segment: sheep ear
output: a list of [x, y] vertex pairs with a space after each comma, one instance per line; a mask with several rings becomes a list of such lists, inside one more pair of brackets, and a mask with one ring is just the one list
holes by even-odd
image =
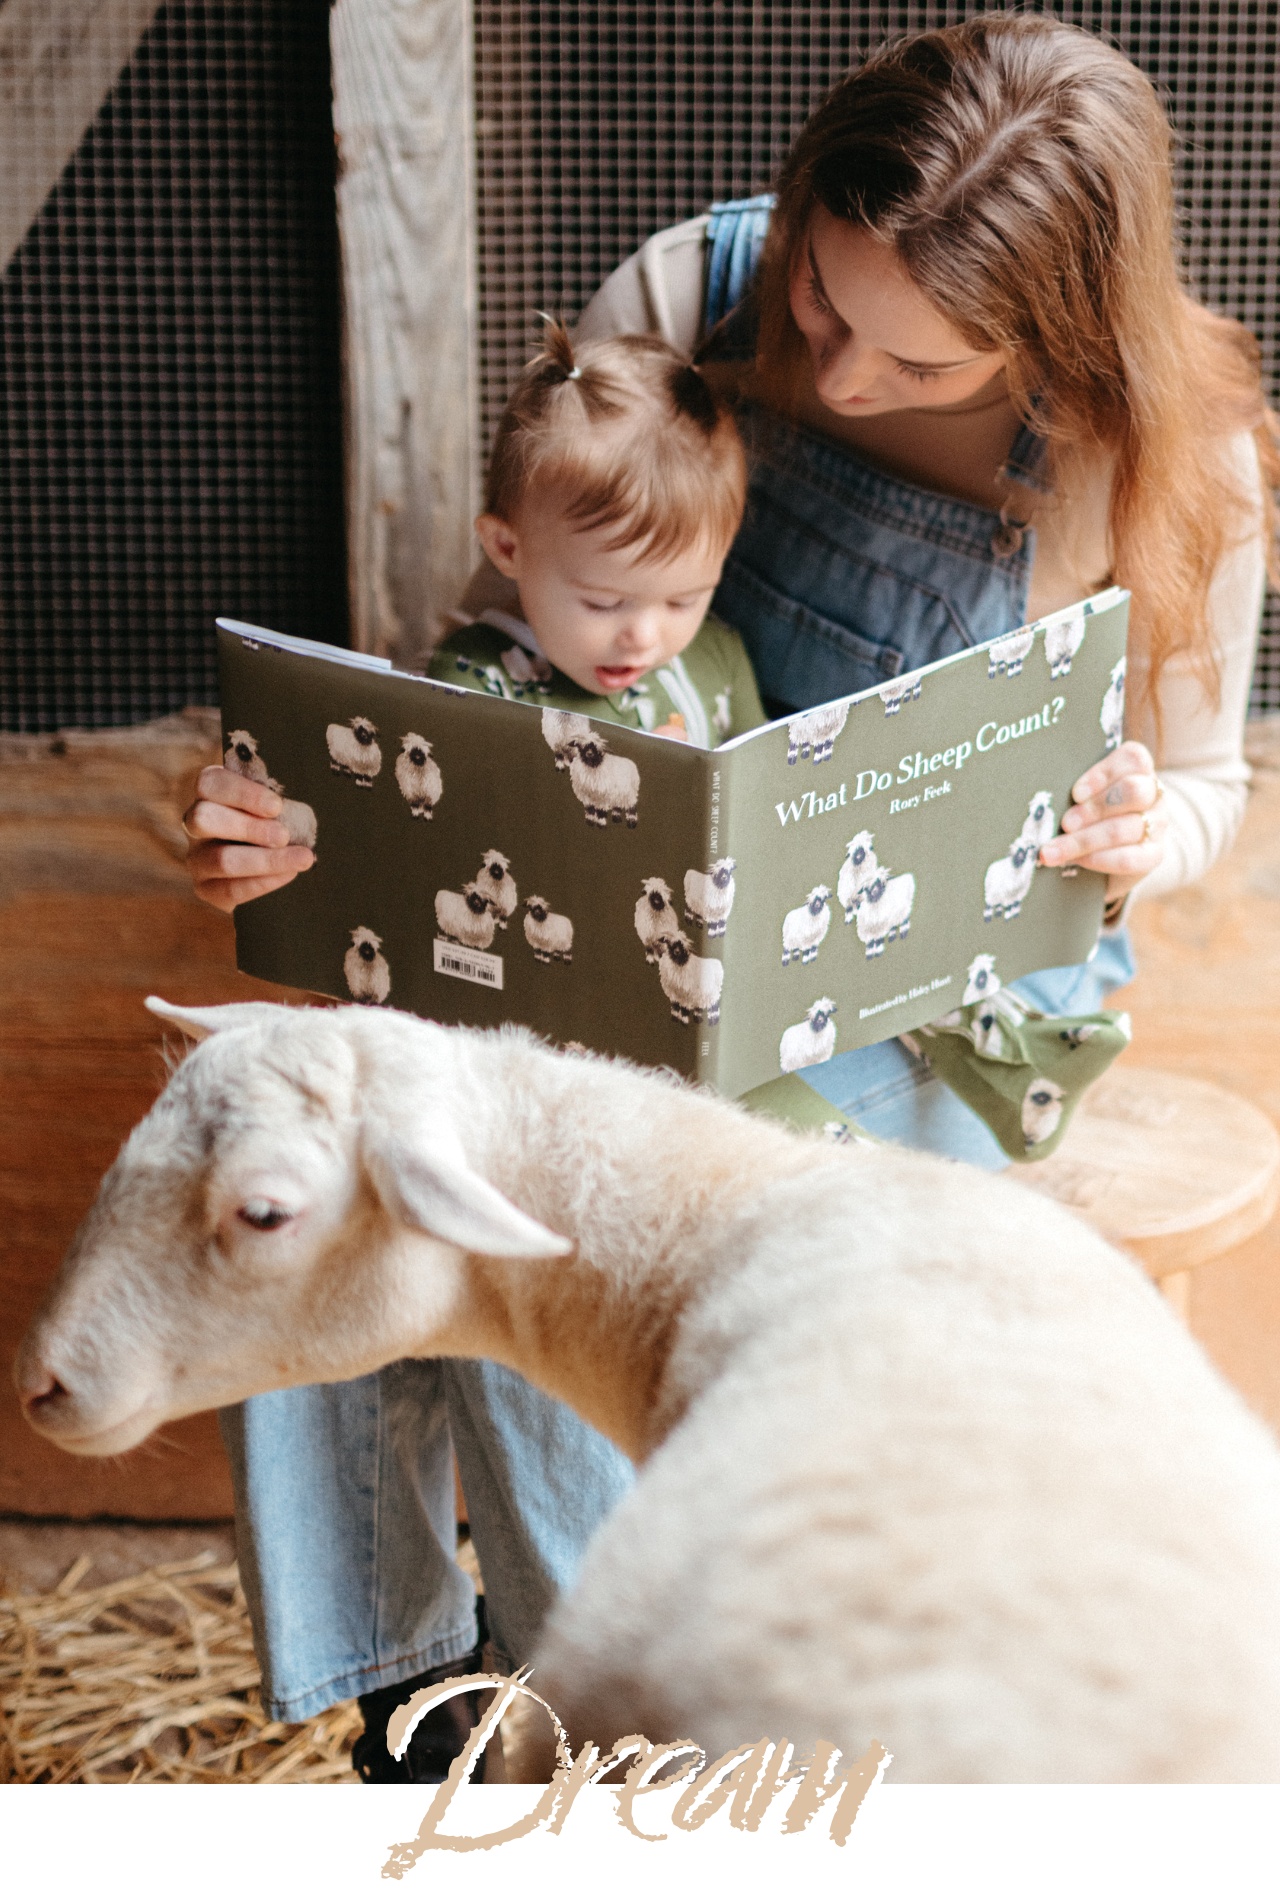
[[147, 996], [144, 1005], [152, 1013], [179, 1028], [194, 1040], [200, 1041], [219, 1030], [243, 1027], [262, 1019], [264, 1012], [280, 1010], [282, 1005], [258, 1003], [236, 1003], [217, 1006], [192, 1007], [172, 1004], [156, 996]]
[[459, 1150], [456, 1156], [437, 1146], [427, 1148], [393, 1136], [369, 1156], [372, 1174], [385, 1205], [406, 1224], [475, 1253], [505, 1257], [554, 1257], [573, 1252], [572, 1244], [524, 1214], [466, 1164]]

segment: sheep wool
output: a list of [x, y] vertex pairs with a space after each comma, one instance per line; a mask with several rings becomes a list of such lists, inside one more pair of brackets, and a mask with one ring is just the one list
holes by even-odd
[[[166, 1019], [204, 1037], [116, 1160], [20, 1350], [15, 1373], [32, 1425], [67, 1449], [118, 1454], [172, 1418], [292, 1381], [344, 1379], [412, 1354], [491, 1357], [570, 1403], [640, 1464], [636, 1486], [594, 1536], [574, 1585], [553, 1609], [533, 1658], [533, 1683], [566, 1723], [572, 1741], [690, 1737], [713, 1758], [765, 1736], [861, 1754], [875, 1738], [893, 1753], [892, 1779], [926, 1782], [1272, 1782], [1280, 1771], [1280, 1451], [1135, 1264], [1059, 1205], [1001, 1177], [906, 1150], [800, 1135], [702, 1092], [619, 1062], [554, 1052], [521, 1032], [468, 1032], [369, 1009], [299, 1010], [243, 1003], [206, 1011], [159, 1004]], [[225, 1217], [214, 1234], [188, 1216], [214, 1182]]]

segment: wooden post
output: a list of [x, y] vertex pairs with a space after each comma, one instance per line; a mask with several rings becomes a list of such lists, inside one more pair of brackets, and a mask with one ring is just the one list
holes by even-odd
[[471, 11], [469, 0], [335, 0], [331, 29], [335, 125], [339, 157], [338, 207], [343, 271], [351, 614], [354, 645], [412, 663], [430, 650], [464, 585], [473, 559], [472, 527], [476, 498], [476, 413]]

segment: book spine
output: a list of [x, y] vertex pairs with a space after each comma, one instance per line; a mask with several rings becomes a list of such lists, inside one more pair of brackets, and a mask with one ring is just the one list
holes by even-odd
[[[733, 947], [732, 908], [736, 893], [732, 840], [734, 825], [733, 785], [740, 772], [740, 752], [707, 754], [705, 783], [707, 894], [706, 953], [719, 963], [721, 970], [717, 1022], [705, 1026], [698, 1040], [697, 1080], [720, 1090], [726, 1067], [726, 1055], [742, 1005], [736, 1011], [732, 986]], [[716, 883], [717, 876], [723, 879], [728, 864], [728, 882]]]

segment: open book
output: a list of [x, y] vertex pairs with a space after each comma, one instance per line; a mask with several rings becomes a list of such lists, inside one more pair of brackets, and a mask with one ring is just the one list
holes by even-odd
[[673, 1068], [732, 1096], [842, 1051], [908, 1031], [1024, 973], [1087, 959], [1100, 930], [1104, 878], [1037, 866], [1038, 849], [1056, 830], [1075, 778], [1121, 739], [1128, 596], [1115, 588], [1065, 612], [861, 693], [767, 725], [711, 751], [573, 714], [405, 674], [380, 660], [220, 620], [222, 706], [228, 764], [283, 791], [293, 835], [315, 844], [317, 864], [287, 887], [236, 910], [239, 967], [263, 979], [462, 1024], [526, 1023], [550, 1038]]

